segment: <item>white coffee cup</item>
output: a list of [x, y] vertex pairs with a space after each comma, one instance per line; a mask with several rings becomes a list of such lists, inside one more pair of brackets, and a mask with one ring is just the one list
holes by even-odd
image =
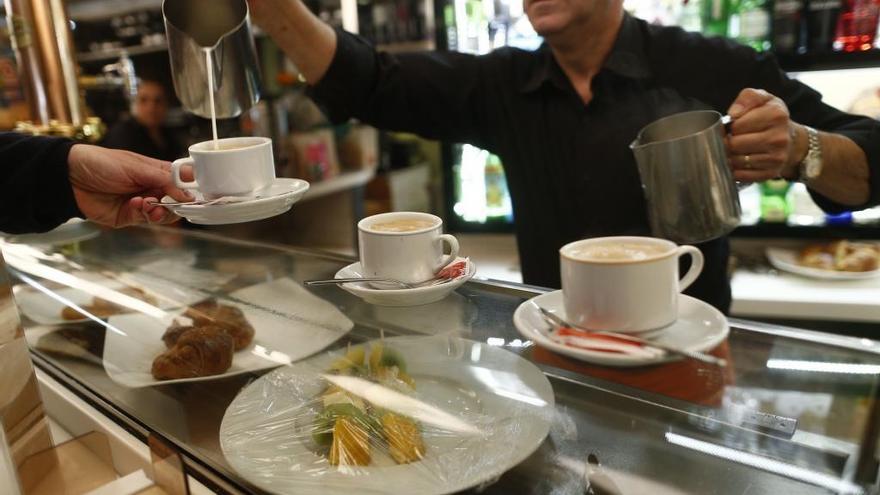
[[[670, 325], [677, 320], [679, 293], [691, 284], [702, 271], [704, 260], [701, 252], [693, 246], [679, 246], [667, 240], [647, 237], [604, 237], [571, 242], [560, 249], [561, 278], [566, 319], [573, 324], [587, 329], [634, 333], [657, 329]], [[692, 265], [683, 278], [679, 279], [679, 258], [684, 255], [692, 256]]]
[[[409, 283], [417, 283], [431, 278], [442, 268], [454, 261], [458, 257], [459, 247], [457, 239], [453, 235], [442, 234], [443, 223], [439, 217], [430, 214], [414, 212], [395, 212], [375, 215], [365, 218], [358, 223], [358, 234], [361, 266], [365, 277], [377, 277], [390, 278]], [[443, 244], [449, 244], [450, 254], [443, 255]], [[398, 230], [383, 230], [389, 225], [401, 225]], [[372, 284], [380, 288], [388, 288], [382, 284]]]
[[[275, 178], [275, 170], [271, 139], [263, 137], [236, 137], [217, 140], [218, 150], [213, 141], [200, 142], [189, 147], [190, 156], [176, 160], [172, 163], [172, 174], [175, 186], [182, 189], [198, 189], [207, 200], [225, 196], [246, 196], [271, 185]], [[185, 165], [192, 165], [195, 181], [187, 182], [180, 177], [180, 168]]]

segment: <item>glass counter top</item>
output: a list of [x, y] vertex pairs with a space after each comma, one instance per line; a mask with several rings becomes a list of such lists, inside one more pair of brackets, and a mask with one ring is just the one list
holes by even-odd
[[[153, 227], [104, 232], [91, 239], [56, 245], [2, 243], [3, 254], [15, 283], [14, 293], [36, 364], [138, 436], [159, 435], [181, 450], [189, 473], [221, 491], [262, 494], [262, 490], [233, 468], [221, 450], [220, 427], [226, 410], [243, 389], [279, 365], [376, 339], [420, 335], [465, 339], [513, 353], [534, 364], [551, 384], [555, 403], [549, 416], [549, 435], [532, 454], [499, 476], [494, 475], [470, 489], [490, 494], [677, 493], [876, 493], [880, 346], [878, 342], [730, 319], [730, 336], [712, 353], [730, 362], [724, 369], [686, 359], [631, 369], [593, 365], [550, 352], [519, 336], [511, 318], [518, 305], [545, 291], [532, 287], [481, 280], [475, 278], [441, 301], [417, 307], [374, 307], [335, 286], [303, 288], [304, 280], [329, 278], [353, 260], [314, 251], [234, 240], [187, 229]], [[160, 337], [182, 315], [196, 322], [203, 312], [232, 323], [243, 317], [257, 330], [249, 361], [236, 358], [222, 376], [193, 381], [183, 377], [188, 372], [172, 369], [157, 383], [153, 358], [165, 349]], [[387, 486], [388, 493], [407, 493], [406, 487]], [[238, 308], [223, 314], [219, 307]]]

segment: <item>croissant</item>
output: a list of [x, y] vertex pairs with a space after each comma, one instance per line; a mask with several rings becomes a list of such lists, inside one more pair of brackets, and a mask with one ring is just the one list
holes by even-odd
[[222, 328], [215, 326], [205, 326], [187, 331], [180, 335], [173, 347], [154, 359], [152, 367], [152, 375], [158, 380], [164, 380], [200, 377], [221, 374], [230, 368], [233, 359], [234, 347], [233, 338]]
[[233, 338], [236, 351], [246, 348], [252, 343], [255, 331], [239, 308], [231, 306], [218, 304], [216, 300], [211, 299], [192, 305], [184, 314], [193, 320], [193, 325], [197, 327], [210, 324], [220, 326]]

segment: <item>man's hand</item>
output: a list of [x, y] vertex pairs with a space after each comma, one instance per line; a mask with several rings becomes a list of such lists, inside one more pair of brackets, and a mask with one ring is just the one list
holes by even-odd
[[114, 227], [121, 227], [144, 222], [151, 223], [171, 223], [179, 219], [163, 207], [157, 205], [158, 199], [167, 194], [179, 201], [187, 201], [192, 199], [189, 194], [174, 187], [170, 173], [170, 164], [127, 151], [109, 149], [91, 145], [77, 144], [71, 148], [68, 159], [70, 181], [78, 207], [87, 218], [97, 223]]
[[728, 111], [733, 120], [728, 141], [728, 155], [736, 180], [746, 182], [757, 182], [782, 177], [793, 179], [797, 177], [797, 167], [807, 153], [806, 133], [802, 126], [791, 121], [787, 107], [782, 100], [765, 91], [747, 88], [740, 93]]

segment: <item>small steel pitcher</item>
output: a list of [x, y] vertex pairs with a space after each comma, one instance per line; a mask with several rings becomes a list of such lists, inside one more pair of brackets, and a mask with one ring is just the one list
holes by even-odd
[[739, 225], [741, 212], [737, 187], [728, 164], [724, 142], [728, 118], [715, 111], [694, 111], [677, 114], [657, 120], [643, 128], [630, 146], [636, 159], [647, 203], [648, 215], [653, 235], [680, 243], [699, 243], [726, 235]]
[[209, 52], [212, 61], [214, 99], [217, 118], [229, 118], [238, 116], [259, 101], [260, 78], [255, 47], [249, 20], [246, 0], [164, 0], [162, 6], [167, 36], [172, 74], [176, 93], [186, 110], [205, 118], [211, 118], [210, 94], [208, 90], [208, 73], [205, 51]]

